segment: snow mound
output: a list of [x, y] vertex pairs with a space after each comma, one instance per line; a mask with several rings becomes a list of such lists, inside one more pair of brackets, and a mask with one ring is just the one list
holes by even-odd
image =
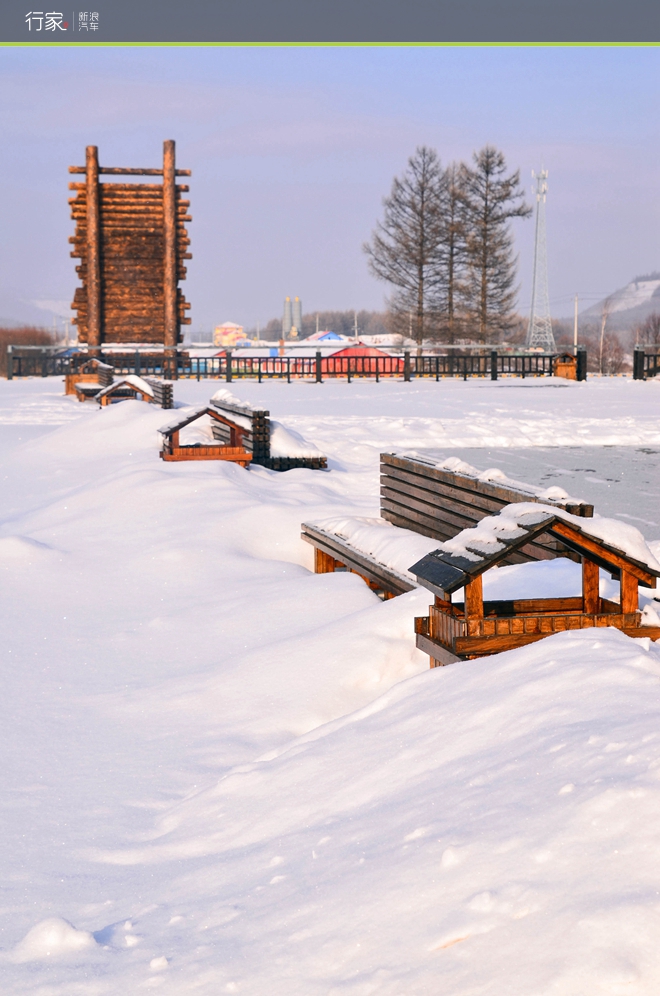
[[300, 457], [313, 458], [322, 457], [323, 453], [312, 443], [292, 428], [287, 428], [279, 422], [271, 419], [270, 453], [272, 457]]
[[220, 389], [214, 393], [210, 399], [212, 403], [222, 403], [231, 404], [232, 406], [241, 408], [249, 412], [253, 410], [252, 405], [248, 402], [242, 400], [235, 396], [232, 392], [227, 389]]
[[15, 562], [25, 562], [30, 563], [41, 558], [45, 554], [55, 552], [51, 545], [23, 536], [17, 535], [0, 538], [0, 564], [5, 560]]
[[70, 956], [97, 946], [92, 934], [86, 931], [77, 929], [67, 920], [57, 917], [44, 920], [34, 926], [12, 951], [10, 959], [17, 963], [40, 960], [52, 957]]
[[[164, 882], [154, 901], [171, 905], [170, 895], [195, 888], [199, 925], [179, 925], [188, 948], [198, 942], [201, 927], [226, 923], [221, 978], [241, 978], [247, 992], [298, 995], [329, 993], [492, 993], [494, 977], [500, 992], [578, 994], [655, 993], [660, 979], [660, 950], [656, 944], [660, 743], [657, 728], [660, 657], [648, 640], [632, 640], [610, 629], [559, 634], [518, 651], [426, 672], [394, 687], [366, 707], [272, 750], [176, 803], [158, 818], [154, 839], [131, 851], [98, 854], [102, 863], [148, 865], [156, 882], [180, 862], [177, 880]], [[218, 992], [217, 975], [200, 992]], [[208, 967], [213, 946], [198, 955]], [[355, 979], [371, 979], [369, 986], [355, 986]]]

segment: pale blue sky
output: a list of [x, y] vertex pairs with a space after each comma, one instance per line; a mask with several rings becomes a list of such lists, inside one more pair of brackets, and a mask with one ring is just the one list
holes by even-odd
[[[327, 308], [381, 308], [387, 288], [370, 277], [361, 247], [381, 213], [381, 200], [417, 144], [434, 145], [444, 162], [466, 158], [488, 142], [501, 148], [529, 191], [532, 170], [544, 162], [549, 171], [548, 225], [550, 294], [556, 315], [572, 312], [571, 295], [602, 296], [637, 275], [660, 267], [657, 179], [660, 151], [658, 113], [660, 50], [655, 48], [214, 48], [1, 49], [0, 58], [1, 168], [4, 193], [0, 266], [0, 319], [53, 320], [33, 301], [70, 301], [76, 284], [75, 263], [69, 256], [68, 164], [83, 163], [85, 144], [98, 144], [102, 165], [158, 166], [164, 138], [176, 139], [179, 165], [191, 168], [192, 253], [185, 295], [192, 303], [193, 330], [230, 319], [249, 326], [279, 314], [285, 294], [301, 296], [306, 313]], [[516, 221], [523, 312], [529, 304], [533, 223]]]

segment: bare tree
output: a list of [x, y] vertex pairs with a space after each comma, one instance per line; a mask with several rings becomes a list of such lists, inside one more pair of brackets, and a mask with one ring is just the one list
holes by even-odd
[[655, 347], [660, 346], [660, 314], [654, 312], [646, 318], [644, 322], [636, 328], [636, 342], [640, 345], [647, 345]]
[[605, 333], [608, 319], [611, 311], [612, 304], [612, 300], [609, 296], [603, 303], [601, 313], [600, 335], [599, 344], [599, 371], [602, 376], [604, 372], [604, 351]]
[[517, 260], [513, 257], [513, 239], [508, 222], [515, 217], [528, 218], [533, 211], [522, 199], [524, 195], [519, 186], [519, 170], [506, 177], [506, 162], [503, 154], [491, 146], [485, 146], [480, 152], [473, 154], [474, 165], [466, 171], [465, 193], [469, 228], [467, 242], [469, 277], [469, 315], [472, 325], [471, 334], [482, 342], [506, 334], [514, 321], [513, 311], [517, 290], [515, 286]]
[[444, 186], [444, 176], [436, 151], [422, 145], [409, 160], [405, 174], [394, 180], [390, 196], [384, 199], [384, 218], [373, 233], [371, 241], [363, 246], [372, 272], [376, 277], [393, 285], [395, 290], [389, 302], [394, 330], [403, 334], [410, 333], [420, 346], [424, 338], [437, 333], [442, 276], [441, 269], [442, 243], [442, 206]]

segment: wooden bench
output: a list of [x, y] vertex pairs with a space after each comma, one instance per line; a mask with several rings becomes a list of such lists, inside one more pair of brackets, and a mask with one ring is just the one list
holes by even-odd
[[[593, 505], [571, 499], [561, 501], [540, 496], [537, 489], [527, 489], [512, 482], [494, 483], [465, 473], [439, 468], [429, 461], [381, 453], [381, 517], [397, 528], [442, 541], [453, 538], [463, 529], [473, 527], [482, 519], [509, 504], [524, 502], [540, 503], [588, 518], [593, 516]], [[315, 558], [315, 573], [326, 573], [338, 569], [350, 570], [365, 578], [369, 585], [391, 597], [416, 587], [411, 578], [393, 571], [357, 550], [346, 539], [322, 529], [312, 523], [302, 523], [301, 537], [324, 556]], [[508, 550], [502, 563], [511, 564], [550, 559], [560, 556], [579, 561], [580, 557], [556, 537], [547, 533], [542, 533], [531, 538], [521, 546]]]
[[368, 554], [358, 551], [343, 539], [335, 534], [313, 524], [303, 523], [301, 537], [314, 547], [314, 570], [316, 574], [344, 571], [355, 573], [362, 577], [371, 589], [385, 599], [393, 597], [414, 589], [419, 586], [411, 579], [379, 562]]
[[[593, 517], [593, 505], [571, 499], [561, 500], [543, 497], [537, 489], [524, 487], [508, 481], [497, 483], [464, 473], [440, 468], [430, 461], [383, 452], [381, 456], [381, 516], [395, 525], [443, 541], [450, 539], [466, 528], [473, 526], [484, 517], [497, 512], [506, 505], [522, 502], [534, 502], [558, 508], [579, 516]], [[565, 556], [577, 559], [560, 540], [542, 533], [519, 549], [511, 551], [505, 563], [519, 563]]]
[[75, 395], [78, 401], [83, 401], [94, 399], [100, 390], [109, 386], [113, 383], [114, 370], [112, 366], [94, 358], [90, 358], [79, 364], [75, 370], [65, 374], [65, 395]]

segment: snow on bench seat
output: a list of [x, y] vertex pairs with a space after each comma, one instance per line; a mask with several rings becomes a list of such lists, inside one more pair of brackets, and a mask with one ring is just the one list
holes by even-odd
[[395, 526], [381, 518], [353, 517], [334, 517], [310, 523], [302, 523], [302, 538], [315, 547], [315, 573], [329, 573], [344, 568], [362, 576], [372, 589], [387, 598], [415, 589], [419, 585], [408, 569], [411, 555], [422, 557], [437, 548], [437, 541], [406, 529]]

